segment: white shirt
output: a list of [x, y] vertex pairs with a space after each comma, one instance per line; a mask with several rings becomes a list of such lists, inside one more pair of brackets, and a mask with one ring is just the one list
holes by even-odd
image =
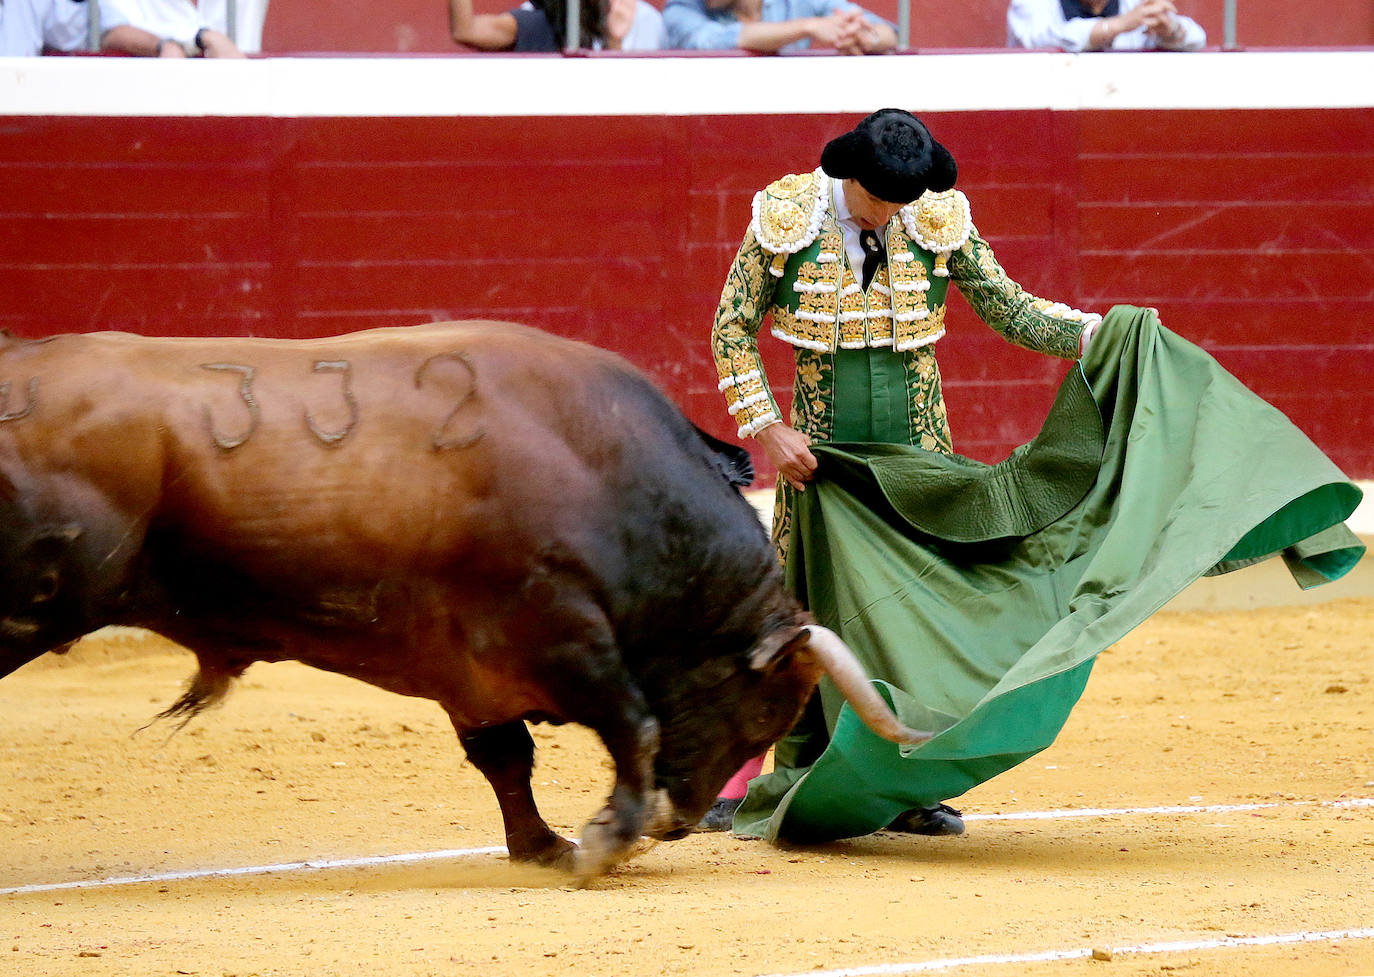
[[237, 30], [231, 31], [228, 27], [226, 0], [200, 0], [199, 4], [188, 0], [102, 0], [102, 11], [116, 14], [122, 22], [147, 31], [161, 38], [169, 38], [186, 45], [192, 44], [196, 34], [203, 27], [221, 32], [233, 38], [241, 51], [252, 54], [260, 51], [262, 30], [269, 0], [237, 0], [236, 7]]
[[[846, 251], [851, 267], [859, 279], [864, 262], [864, 252], [860, 239], [861, 228], [849, 211], [843, 190], [843, 180], [831, 179], [832, 203], [835, 215], [841, 229]], [[874, 231], [885, 247], [889, 229], [885, 224]]]
[[646, 51], [666, 49], [668, 45], [666, 28], [661, 12], [645, 0], [637, 0], [635, 14], [628, 32], [623, 40], [621, 51]]
[[[1007, 13], [1007, 46], [1012, 47], [1039, 48], [1056, 48], [1071, 52], [1082, 52], [1089, 47], [1089, 37], [1094, 25], [1102, 18], [1084, 17], [1066, 19], [1059, 0], [1011, 0]], [[1132, 31], [1122, 33], [1113, 40], [1108, 50], [1118, 51], [1158, 49], [1159, 42], [1141, 26]], [[1175, 17], [1184, 30], [1183, 41], [1172, 50], [1193, 51], [1201, 49], [1206, 43], [1205, 32], [1196, 21], [1181, 15]], [[1119, 13], [1126, 13], [1140, 4], [1143, 0], [1119, 0]]]
[[89, 5], [71, 0], [0, 0], [0, 56], [13, 57], [38, 56], [45, 46], [64, 51], [84, 49], [87, 41]]

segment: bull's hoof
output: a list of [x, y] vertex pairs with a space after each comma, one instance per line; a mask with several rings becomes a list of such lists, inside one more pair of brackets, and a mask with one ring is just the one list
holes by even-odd
[[630, 854], [638, 834], [627, 838], [618, 825], [614, 810], [607, 808], [585, 825], [575, 856], [573, 872], [579, 884], [584, 884], [601, 875], [623, 860]]
[[578, 848], [574, 843], [557, 835], [551, 835], [550, 839], [538, 847], [520, 848], [508, 844], [509, 857], [512, 862], [530, 864], [572, 872], [576, 872], [576, 859]]

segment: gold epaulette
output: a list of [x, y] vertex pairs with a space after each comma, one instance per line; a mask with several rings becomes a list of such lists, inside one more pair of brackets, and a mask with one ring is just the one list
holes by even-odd
[[909, 237], [923, 248], [937, 255], [933, 274], [945, 278], [948, 274], [946, 266], [950, 254], [964, 245], [968, 240], [973, 228], [969, 206], [966, 196], [960, 190], [953, 189], [941, 192], [927, 192], [900, 210], [903, 226]]
[[820, 169], [810, 173], [788, 175], [770, 184], [754, 196], [751, 228], [755, 237], [763, 248], [773, 254], [793, 254], [810, 245], [815, 238], [829, 207], [830, 179]]

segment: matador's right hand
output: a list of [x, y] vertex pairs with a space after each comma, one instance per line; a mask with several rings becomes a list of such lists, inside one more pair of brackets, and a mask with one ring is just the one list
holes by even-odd
[[805, 482], [812, 479], [819, 463], [809, 448], [811, 441], [809, 436], [779, 421], [754, 433], [754, 438], [762, 445], [769, 460], [777, 469], [780, 475], [796, 490], [805, 491]]

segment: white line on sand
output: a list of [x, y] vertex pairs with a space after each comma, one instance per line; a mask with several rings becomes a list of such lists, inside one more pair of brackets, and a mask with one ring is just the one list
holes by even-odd
[[[965, 967], [1067, 960], [1093, 957], [1095, 951], [1089, 947], [1018, 954], [998, 954], [907, 963], [872, 965], [821, 971], [812, 970], [793, 974], [774, 974], [767, 977], [872, 977], [935, 972]], [[1194, 952], [1198, 951], [1317, 942], [1332, 942], [1374, 938], [1374, 928], [1302, 932], [1244, 937], [1222, 937], [1202, 940], [1162, 942], [1109, 948], [1111, 956]]]
[[131, 885], [214, 877], [229, 877], [350, 868], [506, 853], [505, 846], [482, 847], [337, 859], [322, 859], [222, 869], [198, 869], [134, 876], [29, 885], [0, 889], [0, 895], [8, 895], [125, 885]]
[[1374, 798], [1359, 798], [1336, 801], [1298, 801], [1264, 802], [1224, 805], [1184, 805], [1157, 807], [1096, 809], [1071, 809], [1036, 812], [1020, 812], [964, 815], [964, 820], [1058, 820], [1076, 818], [1091, 818], [1125, 816], [1143, 814], [1230, 813], [1287, 807], [1316, 806], [1341, 808], [1374, 807]]
[[[0, 889], [0, 895], [11, 895], [163, 882], [215, 877], [230, 877], [341, 869], [470, 857], [506, 853], [504, 845], [472, 848], [442, 850], [336, 859], [320, 859], [222, 869], [196, 869], [153, 874], [51, 883], [40, 883]], [[1314, 806], [1337, 808], [1358, 807], [1374, 807], [1374, 797], [1333, 801], [1291, 801], [1225, 805], [1187, 805], [1156, 807], [1101, 809], [1067, 809], [1056, 811], [970, 814], [964, 820], [1045, 820], [1161, 814], [1224, 813], [1291, 807]]]

